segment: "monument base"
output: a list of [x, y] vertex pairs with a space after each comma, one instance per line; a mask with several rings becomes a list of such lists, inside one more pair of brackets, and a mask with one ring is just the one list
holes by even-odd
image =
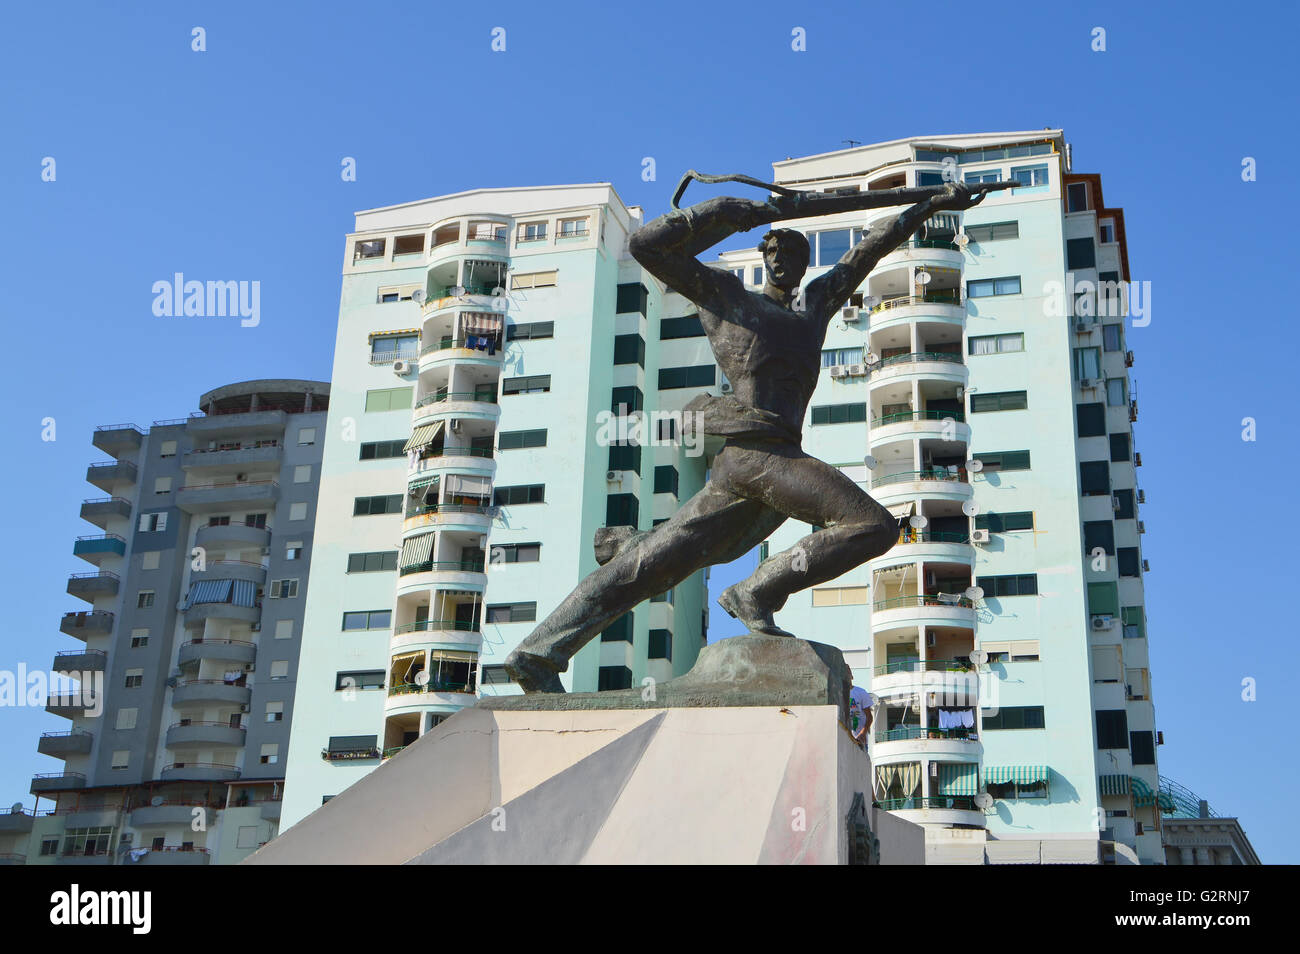
[[837, 705], [815, 705], [518, 711], [474, 707], [457, 713], [251, 856], [244, 864], [614, 863], [618, 864], [925, 863], [922, 829], [872, 808], [869, 758], [842, 726]]

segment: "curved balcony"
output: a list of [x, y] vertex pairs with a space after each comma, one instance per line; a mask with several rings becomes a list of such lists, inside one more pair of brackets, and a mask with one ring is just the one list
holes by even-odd
[[183, 846], [169, 846], [165, 845], [161, 847], [152, 847], [134, 863], [138, 865], [153, 866], [161, 865], [176, 866], [201, 866], [210, 864], [210, 853], [208, 849]]
[[160, 773], [160, 779], [164, 781], [226, 782], [238, 779], [240, 774], [238, 767], [232, 764], [199, 762], [178, 762], [165, 766]]
[[73, 756], [90, 754], [93, 741], [93, 734], [82, 730], [69, 730], [67, 731], [42, 733], [38, 741], [38, 753], [57, 758], [66, 758]]
[[120, 588], [120, 579], [117, 574], [102, 570], [98, 572], [75, 574], [70, 575], [66, 590], [68, 594], [92, 603], [97, 597], [117, 594]]
[[408, 480], [433, 472], [453, 471], [473, 476], [493, 477], [496, 473], [497, 465], [492, 448], [482, 448], [463, 445], [451, 445], [434, 450], [425, 457], [418, 458], [413, 467], [408, 467]]
[[400, 569], [397, 590], [399, 596], [409, 592], [425, 590], [437, 585], [458, 589], [482, 592], [488, 583], [483, 561], [428, 561], [423, 563]]
[[165, 736], [165, 746], [169, 748], [192, 747], [243, 747], [246, 737], [246, 730], [242, 727], [234, 727], [227, 723], [213, 722], [179, 722], [168, 727]]
[[403, 535], [429, 527], [435, 527], [441, 529], [461, 529], [473, 532], [484, 533], [490, 529], [497, 508], [489, 505], [437, 504], [415, 508], [405, 516], [402, 529]]
[[975, 806], [973, 796], [917, 796], [909, 798], [886, 799], [878, 802], [879, 807], [915, 824], [947, 827], [958, 826], [985, 827], [985, 813]]
[[869, 443], [873, 447], [896, 441], [923, 438], [969, 443], [970, 431], [963, 412], [942, 410], [909, 410], [881, 415], [870, 420]]
[[59, 628], [60, 632], [84, 640], [90, 637], [109, 634], [112, 630], [115, 617], [112, 612], [102, 611], [87, 611], [83, 612], [71, 612], [63, 614]]
[[424, 648], [448, 648], [476, 652], [480, 650], [482, 643], [482, 632], [473, 622], [451, 619], [425, 619], [396, 625], [390, 644], [391, 653]]
[[971, 628], [974, 622], [974, 603], [965, 596], [941, 599], [938, 594], [900, 596], [873, 602], [871, 620], [873, 629], [886, 629], [914, 625], [944, 625]]
[[965, 564], [974, 564], [975, 552], [970, 542], [968, 533], [922, 530], [905, 527], [900, 532], [897, 543], [883, 555], [869, 562], [871, 568], [878, 568], [896, 563], [918, 560]]
[[504, 361], [504, 347], [496, 347], [493, 354], [484, 349], [470, 347], [463, 338], [454, 338], [450, 336], [443, 336], [438, 340], [421, 348], [418, 359], [420, 372], [423, 373], [450, 363], [459, 363], [479, 365], [498, 369]]
[[425, 686], [413, 684], [390, 686], [385, 703], [385, 714], [390, 715], [413, 711], [430, 711], [451, 713], [471, 705], [476, 701], [475, 688], [472, 680], [468, 682], [436, 682], [432, 680]]
[[869, 367], [869, 389], [879, 385], [896, 382], [904, 378], [911, 378], [942, 382], [965, 386], [970, 373], [960, 354], [923, 351], [890, 356]]
[[222, 619], [246, 623], [255, 623], [261, 618], [261, 605], [249, 607], [226, 602], [195, 603], [184, 610], [184, 625], [188, 628], [202, 627], [207, 619]]
[[263, 564], [239, 560], [207, 561], [203, 570], [192, 570], [190, 576], [191, 584], [206, 580], [236, 580], [252, 582], [260, 586], [266, 582], [267, 569]]
[[271, 531], [264, 527], [240, 522], [232, 522], [226, 525], [202, 526], [196, 532], [194, 545], [209, 549], [228, 549], [237, 550], [269, 547], [271, 539]]
[[871, 478], [870, 493], [879, 502], [886, 506], [920, 496], [945, 500], [964, 501], [972, 496], [973, 491], [965, 468], [957, 468], [956, 473], [944, 468], [932, 468], [927, 470], [878, 475], [873, 473]]
[[34, 775], [29, 790], [31, 794], [44, 794], [84, 789], [86, 785], [86, 778], [82, 773], [68, 772], [60, 773], [43, 773]]
[[210, 639], [206, 638], [197, 638], [182, 644], [178, 651], [178, 665], [184, 666], [206, 660], [218, 660], [250, 665], [255, 661], [257, 650], [256, 643], [225, 638]]
[[84, 500], [80, 509], [81, 518], [105, 530], [113, 519], [130, 517], [132, 510], [131, 502], [127, 498], [117, 497], [106, 497], [102, 498], [92, 498]]
[[949, 241], [928, 239], [924, 240], [912, 239], [901, 244], [877, 263], [876, 269], [881, 271], [903, 264], [932, 264], [941, 268], [960, 269], [964, 264], [964, 254], [958, 246]]
[[251, 689], [247, 686], [224, 682], [223, 680], [199, 679], [180, 683], [173, 689], [172, 706], [177, 707], [196, 705], [248, 705], [251, 699]]
[[893, 759], [915, 761], [919, 756], [935, 761], [950, 761], [962, 763], [971, 763], [980, 761], [982, 757], [982, 745], [973, 730], [926, 728], [911, 726], [880, 733], [872, 740], [871, 755], [873, 765], [890, 764]]
[[887, 298], [872, 308], [869, 313], [870, 328], [874, 331], [920, 319], [961, 325], [966, 319], [966, 306], [957, 295], [933, 294], [918, 296], [906, 295]]
[[426, 423], [431, 423], [442, 418], [474, 418], [495, 423], [499, 419], [501, 411], [495, 392], [451, 392], [429, 395], [422, 399], [415, 407], [412, 414], [412, 423], [413, 427]]

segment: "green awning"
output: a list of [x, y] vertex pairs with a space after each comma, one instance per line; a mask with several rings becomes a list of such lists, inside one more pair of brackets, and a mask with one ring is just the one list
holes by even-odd
[[1155, 795], [1145, 781], [1138, 777], [1131, 777], [1131, 788], [1134, 798], [1135, 805], [1140, 806], [1149, 806], [1155, 804], [1156, 800]]
[[414, 429], [410, 438], [404, 446], [403, 450], [407, 453], [421, 448], [433, 442], [441, 432], [445, 422], [441, 421], [420, 425]]
[[1123, 775], [1101, 775], [1099, 779], [1101, 795], [1127, 795], [1130, 791], [1130, 777]]
[[986, 766], [983, 771], [985, 784], [1004, 784], [1013, 783], [1021, 785], [1030, 785], [1049, 782], [1050, 769], [1045, 765], [1016, 765], [1014, 766]]
[[978, 793], [978, 763], [939, 763], [939, 794], [946, 796], [970, 796]]
[[431, 554], [435, 534], [429, 533], [411, 538], [404, 541], [399, 562], [400, 569], [405, 569], [427, 563], [431, 560]]

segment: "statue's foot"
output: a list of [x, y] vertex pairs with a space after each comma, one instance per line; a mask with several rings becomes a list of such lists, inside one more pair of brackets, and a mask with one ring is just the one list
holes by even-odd
[[519, 684], [525, 693], [564, 693], [565, 689], [560, 679], [558, 670], [547, 660], [540, 656], [516, 650], [507, 656], [503, 666], [512, 680]]
[[745, 589], [740, 582], [726, 589], [718, 599], [718, 603], [730, 616], [739, 620], [747, 626], [751, 633], [794, 638], [794, 634], [782, 629], [775, 624], [772, 611], [761, 604]]

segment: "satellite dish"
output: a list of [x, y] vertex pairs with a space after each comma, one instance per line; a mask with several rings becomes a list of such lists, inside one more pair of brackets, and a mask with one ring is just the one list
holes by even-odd
[[868, 455], [864, 457], [864, 463], [868, 470], [874, 470], [878, 463], [877, 459], [874, 456]]
[[973, 473], [977, 473], [981, 472], [984, 466], [982, 460], [976, 459], [972, 459], [967, 462], [967, 470]]
[[451, 297], [464, 297], [466, 294], [466, 290], [464, 286], [456, 285], [451, 290]]
[[993, 797], [986, 792], [982, 792], [975, 795], [973, 801], [977, 808], [986, 811], [993, 806]]
[[874, 308], [881, 303], [882, 299], [881, 296], [866, 296], [863, 300], [863, 306], [869, 310]]
[[414, 680], [415, 684], [423, 687], [428, 684], [430, 677], [428, 671], [422, 670], [415, 675]]
[[962, 505], [962, 510], [965, 515], [970, 516], [975, 516], [979, 511], [979, 506], [974, 500], [967, 500]]
[[969, 237], [964, 232], [955, 236], [952, 242], [959, 248], [964, 249], [969, 245], [970, 241]]
[[154, 807], [159, 807], [165, 804], [166, 800], [163, 796], [154, 796], [150, 801], [150, 805]]
[[928, 524], [928, 518], [923, 515], [918, 514], [910, 517], [909, 524], [913, 529], [924, 529]]
[[865, 353], [865, 362], [869, 365], [875, 365], [881, 360], [879, 355], [869, 351]]
[[413, 291], [411, 296], [412, 300], [418, 304], [423, 303], [426, 299], [426, 293], [424, 289], [417, 289]]
[[[965, 592], [965, 596], [973, 601], [977, 601], [983, 598], [985, 594], [983, 588], [978, 586], [971, 586]], [[982, 650], [978, 650], [975, 652], [985, 652]]]
[[977, 666], [984, 665], [988, 660], [988, 652], [982, 649], [975, 649], [969, 654], [969, 658], [972, 663]]
[[923, 269], [916, 272], [915, 277], [916, 282], [922, 285], [928, 284], [932, 279], [932, 275], [926, 270]]
[[22, 801], [15, 803], [11, 806], [10, 811], [13, 814], [22, 814], [24, 810], [24, 806]]

